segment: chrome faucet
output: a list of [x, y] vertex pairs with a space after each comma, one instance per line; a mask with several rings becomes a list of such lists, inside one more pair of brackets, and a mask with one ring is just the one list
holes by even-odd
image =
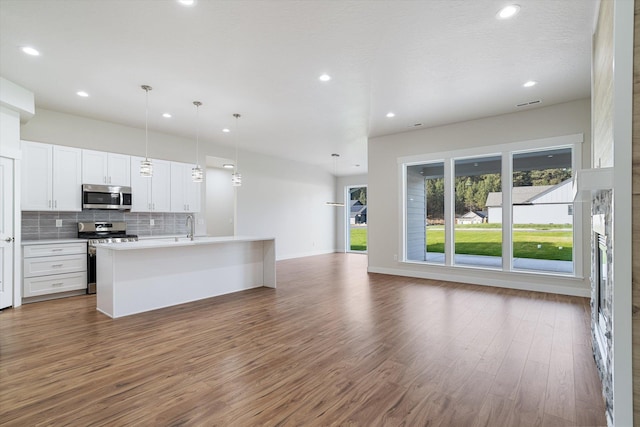
[[195, 228], [195, 223], [193, 215], [189, 214], [186, 218], [186, 226], [188, 227], [189, 231], [187, 235], [188, 239], [189, 237], [192, 242], [194, 240]]

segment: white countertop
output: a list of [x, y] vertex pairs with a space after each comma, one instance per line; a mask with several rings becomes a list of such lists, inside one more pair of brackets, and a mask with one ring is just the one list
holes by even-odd
[[120, 251], [177, 247], [182, 246], [195, 246], [202, 245], [221, 244], [235, 242], [255, 242], [259, 241], [276, 240], [272, 237], [240, 236], [204, 237], [196, 237], [193, 241], [186, 237], [175, 238], [151, 239], [140, 240], [136, 242], [108, 243], [103, 243], [95, 245], [98, 248], [105, 248], [111, 250]]
[[87, 242], [87, 239], [75, 238], [62, 238], [60, 239], [53, 239], [31, 240], [23, 240], [21, 243], [22, 246], [34, 245], [51, 244], [77, 243], [80, 242]]

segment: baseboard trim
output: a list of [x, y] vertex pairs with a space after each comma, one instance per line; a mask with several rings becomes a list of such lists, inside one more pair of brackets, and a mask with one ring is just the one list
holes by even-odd
[[320, 255], [331, 254], [337, 252], [333, 249], [329, 249], [327, 250], [315, 251], [311, 252], [307, 252], [295, 254], [289, 254], [278, 256], [276, 257], [276, 261], [306, 257]]
[[[558, 282], [567, 281], [574, 281], [579, 283], [578, 279], [568, 278], [545, 277], [546, 282], [556, 282], [549, 284], [523, 280], [523, 276], [510, 274], [508, 278], [490, 277], [481, 277], [477, 272], [472, 275], [468, 275], [452, 273], [441, 273], [429, 271], [429, 272], [369, 266], [367, 272], [374, 273], [437, 280], [456, 282], [504, 288], [548, 293], [589, 298], [592, 291], [588, 288], [577, 286], [565, 285]], [[504, 273], [493, 273], [496, 274], [506, 274]]]

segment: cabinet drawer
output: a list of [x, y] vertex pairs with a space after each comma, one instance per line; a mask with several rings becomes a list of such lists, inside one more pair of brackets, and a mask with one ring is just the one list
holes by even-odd
[[86, 271], [77, 273], [59, 274], [59, 275], [25, 278], [23, 282], [23, 297], [30, 297], [54, 293], [88, 288], [87, 287], [87, 278]]
[[65, 256], [59, 256], [32, 258], [24, 258], [24, 270], [23, 275], [25, 278], [38, 276], [86, 271], [87, 267], [87, 259], [86, 255], [69, 255]]
[[77, 243], [53, 244], [31, 245], [24, 246], [24, 257], [26, 258], [50, 256], [60, 255], [81, 254], [87, 254], [87, 242], [79, 242]]

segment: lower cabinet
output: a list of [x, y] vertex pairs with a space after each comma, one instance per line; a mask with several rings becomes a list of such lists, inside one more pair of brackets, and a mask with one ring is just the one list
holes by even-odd
[[87, 289], [87, 247], [85, 242], [74, 242], [70, 243], [47, 243], [43, 244], [33, 243], [25, 243], [23, 254], [23, 297], [27, 298], [83, 289]]
[[27, 298], [30, 297], [69, 291], [83, 289], [87, 288], [87, 273], [85, 272], [61, 274], [53, 276], [42, 276], [29, 278], [25, 278], [23, 284], [23, 297]]

